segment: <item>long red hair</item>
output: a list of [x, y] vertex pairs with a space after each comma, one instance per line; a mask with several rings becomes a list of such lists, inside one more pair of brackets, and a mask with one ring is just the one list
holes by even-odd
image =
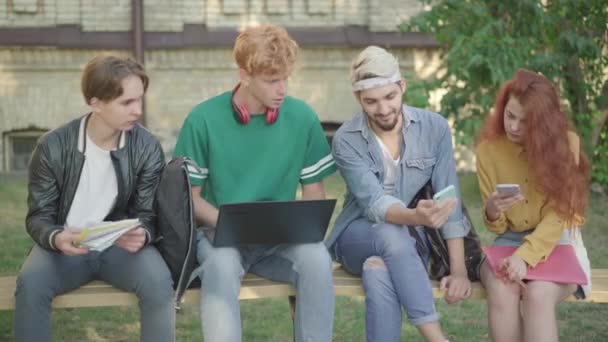
[[578, 163], [572, 152], [568, 137], [568, 132], [573, 130], [560, 106], [558, 93], [553, 84], [541, 75], [521, 68], [515, 74], [513, 79], [508, 81], [503, 84], [495, 100], [493, 112], [488, 116], [480, 132], [478, 143], [500, 137], [505, 136], [504, 119], [505, 106], [513, 95], [521, 104], [526, 117], [526, 130], [524, 146], [526, 152], [528, 164], [540, 192], [544, 194], [553, 208], [559, 215], [571, 222], [578, 216], [584, 217], [588, 202], [588, 185], [590, 169], [589, 161], [582, 150], [579, 151], [579, 158]]

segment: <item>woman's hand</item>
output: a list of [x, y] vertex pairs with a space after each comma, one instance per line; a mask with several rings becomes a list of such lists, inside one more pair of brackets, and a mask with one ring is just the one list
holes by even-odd
[[505, 274], [508, 280], [519, 283], [523, 280], [527, 273], [527, 265], [525, 261], [520, 257], [516, 255], [512, 255], [500, 261], [499, 268], [501, 273]]
[[486, 216], [489, 221], [496, 221], [500, 216], [504, 212], [511, 208], [516, 203], [525, 199], [523, 195], [520, 193], [513, 195], [500, 195], [496, 191], [491, 194], [486, 203]]

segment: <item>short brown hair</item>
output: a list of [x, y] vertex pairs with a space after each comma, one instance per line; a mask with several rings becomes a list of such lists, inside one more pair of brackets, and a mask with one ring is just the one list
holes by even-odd
[[293, 70], [298, 52], [298, 45], [289, 35], [285, 29], [275, 25], [266, 24], [255, 27], [248, 28], [239, 34], [236, 40], [233, 53], [236, 62], [239, 67], [252, 75], [269, 73], [272, 74], [284, 74], [289, 75]]
[[112, 100], [122, 95], [123, 89], [121, 84], [122, 80], [129, 76], [133, 75], [138, 77], [143, 81], [144, 91], [147, 90], [149, 80], [142, 65], [130, 58], [124, 58], [111, 55], [99, 55], [90, 60], [85, 67], [81, 81], [81, 89], [86, 102], [88, 105], [93, 97], [105, 102]]

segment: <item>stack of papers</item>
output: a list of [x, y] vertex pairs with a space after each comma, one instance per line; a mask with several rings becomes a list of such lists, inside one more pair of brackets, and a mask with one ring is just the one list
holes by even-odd
[[125, 219], [125, 220], [110, 222], [102, 222], [98, 224], [81, 228], [75, 227], [69, 227], [70, 231], [76, 232], [80, 232], [80, 237], [77, 242], [80, 246], [88, 248], [89, 250], [102, 251], [111, 246], [117, 239], [128, 231], [141, 225], [139, 219]]

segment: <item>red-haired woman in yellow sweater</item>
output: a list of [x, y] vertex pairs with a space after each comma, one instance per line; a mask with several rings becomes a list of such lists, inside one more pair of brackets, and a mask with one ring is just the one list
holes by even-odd
[[[589, 262], [583, 245], [579, 228], [584, 222], [588, 193], [589, 163], [581, 149], [579, 137], [574, 133], [565, 114], [560, 107], [560, 100], [556, 88], [544, 77], [531, 71], [519, 69], [511, 80], [504, 83], [496, 99], [493, 112], [487, 119], [481, 132], [476, 150], [477, 162], [477, 172], [483, 203], [483, 215], [487, 229], [499, 235], [493, 245], [516, 246], [514, 254], [503, 260], [505, 277], [497, 277], [486, 262], [482, 265], [481, 272], [482, 281], [488, 293], [488, 314], [491, 336], [494, 341], [558, 341], [558, 334], [555, 313], [556, 305], [572, 294], [584, 299], [589, 290], [589, 285], [583, 286], [542, 281], [528, 281], [523, 289], [520, 285], [528, 270], [547, 259], [557, 244], [572, 244], [576, 252], [577, 260], [589, 279]], [[517, 194], [507, 195], [496, 193], [496, 185], [502, 183], [519, 184], [521, 191]]]

